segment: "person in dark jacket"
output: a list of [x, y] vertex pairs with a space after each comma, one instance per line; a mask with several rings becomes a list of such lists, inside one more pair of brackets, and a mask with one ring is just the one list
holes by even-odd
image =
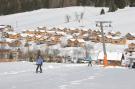
[[135, 68], [135, 62], [133, 62], [132, 68]]
[[36, 62], [37, 68], [36, 69], [36, 73], [38, 73], [38, 68], [39, 69], [41, 70], [39, 72], [42, 73], [42, 68], [43, 62], [43, 58], [39, 55], [38, 57], [37, 55]]

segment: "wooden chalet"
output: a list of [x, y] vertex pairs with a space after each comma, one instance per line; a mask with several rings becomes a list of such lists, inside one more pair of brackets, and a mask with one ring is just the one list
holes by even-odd
[[130, 52], [135, 52], [135, 43], [132, 43], [128, 45], [128, 47], [127, 51]]
[[70, 34], [79, 33], [79, 29], [69, 29], [68, 33]]
[[50, 40], [54, 42], [55, 43], [59, 43], [61, 41], [59, 36], [52, 36], [54, 37], [50, 37]]
[[81, 36], [82, 36], [87, 33], [87, 31], [81, 30], [79, 31], [80, 35]]
[[7, 44], [11, 47], [20, 47], [22, 43], [21, 41], [17, 40], [14, 41], [10, 43]]
[[82, 39], [69, 39], [68, 42], [67, 46], [70, 47], [83, 47], [84, 46], [84, 42], [86, 42]]
[[14, 30], [12, 26], [10, 25], [0, 25], [0, 31], [5, 32], [9, 32]]
[[9, 62], [16, 61], [18, 58], [18, 52], [17, 51], [13, 51], [8, 49], [0, 49], [0, 62]]
[[20, 33], [11, 32], [7, 32], [7, 38], [14, 39], [20, 39], [21, 37]]
[[130, 33], [127, 33], [126, 36], [127, 39], [130, 40], [135, 40], [135, 36]]
[[125, 38], [118, 38], [120, 37], [116, 38], [118, 37], [114, 38], [116, 37], [112, 38], [112, 42], [110, 43], [120, 45], [125, 45], [127, 41], [127, 39]]
[[[112, 42], [112, 38], [110, 37], [105, 36], [104, 38], [104, 42], [107, 43], [111, 43]], [[103, 42], [103, 39], [101, 35], [98, 35], [97, 37], [97, 41], [102, 42]]]
[[[107, 53], [108, 66], [121, 66], [122, 60], [122, 53], [116, 52], [107, 52]], [[98, 56], [98, 58], [99, 64], [103, 64], [104, 57], [104, 53], [102, 52], [100, 52]]]

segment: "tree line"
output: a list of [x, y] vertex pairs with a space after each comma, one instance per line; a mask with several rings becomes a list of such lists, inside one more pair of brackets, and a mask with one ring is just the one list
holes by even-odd
[[53, 8], [57, 7], [57, 8], [61, 7], [74, 6], [72, 5], [78, 6], [82, 5], [83, 6], [88, 6], [103, 7], [110, 7], [110, 8], [114, 7], [119, 8], [123, 8], [128, 5], [133, 6], [135, 6], [135, 0], [0, 0], [0, 15], [5, 15], [9, 14], [22, 12], [36, 10], [36, 9], [45, 8]]

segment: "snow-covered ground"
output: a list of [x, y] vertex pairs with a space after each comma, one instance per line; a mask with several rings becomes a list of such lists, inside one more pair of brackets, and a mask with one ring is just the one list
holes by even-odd
[[23, 62], [15, 62], [11, 63], [0, 63], [0, 89], [134, 89], [134, 85], [135, 79], [134, 74], [135, 76], [135, 70], [126, 68], [118, 67], [107, 67], [105, 68], [95, 65], [92, 67], [87, 67], [87, 64], [66, 64], [48, 63], [44, 63], [43, 68], [43, 73], [36, 74], [35, 71], [36, 65], [33, 64], [35, 63]]
[[[3, 16], [0, 16], [0, 24], [7, 24], [12, 25], [15, 29], [16, 31], [20, 31], [25, 30], [32, 27], [42, 26], [51, 27], [58, 27], [79, 28], [87, 28], [95, 29], [95, 21], [99, 21], [103, 20], [108, 21], [112, 21], [112, 27], [110, 28], [106, 28], [106, 30], [119, 31], [123, 33], [131, 32], [134, 33], [135, 31], [134, 32], [135, 24], [134, 26], [135, 20], [134, 16], [135, 12], [135, 8], [134, 7], [130, 8], [131, 7], [127, 7], [124, 9], [119, 9], [118, 11], [109, 13], [107, 12], [108, 10], [108, 8], [104, 8], [106, 13], [106, 14], [101, 16], [100, 13], [100, 12], [102, 8], [89, 7], [85, 7], [79, 6], [81, 7], [68, 7], [64, 8], [50, 9], [42, 9], [29, 12], [27, 12], [15, 14]], [[84, 13], [84, 17], [80, 24], [75, 20], [76, 16], [74, 15], [78, 15], [79, 16], [82, 12]], [[65, 19], [66, 15], [69, 15], [71, 19], [70, 18], [70, 23], [65, 23]]]
[[[100, 66], [95, 65], [92, 67], [87, 67], [87, 64], [69, 64], [45, 63], [43, 66], [43, 73], [39, 74], [36, 74], [35, 71], [36, 67], [35, 63], [25, 62], [12, 62], [10, 63], [0, 63], [0, 89], [134, 89], [135, 76], [135, 70], [126, 68], [118, 67], [110, 67], [104, 68]], [[124, 9], [119, 10], [115, 12], [107, 13], [108, 8], [104, 8], [107, 14], [103, 15], [99, 15], [102, 8], [88, 7], [65, 7], [67, 8], [47, 9], [42, 9], [33, 11], [3, 16], [0, 16], [0, 24], [5, 24], [12, 25], [15, 29], [15, 31], [20, 32], [23, 30], [27, 30], [29, 28], [35, 28], [39, 26], [54, 27], [65, 28], [63, 27], [72, 28], [96, 29], [95, 25], [95, 21], [102, 21], [100, 20], [112, 21], [112, 27], [110, 28], [105, 28], [105, 31], [109, 30], [110, 31], [119, 31], [123, 33], [125, 33], [130, 32], [135, 33], [135, 24], [134, 26], [135, 20], [134, 16], [135, 12], [135, 7], [131, 8], [127, 7]], [[115, 52], [113, 51], [121, 52], [128, 46], [124, 45], [119, 45], [107, 44], [106, 47], [108, 52]], [[102, 51], [102, 44], [100, 43], [96, 43], [98, 44], [94, 44], [94, 48], [96, 54]], [[82, 13], [83, 11], [84, 13], [84, 17], [82, 21], [80, 23], [75, 20], [75, 13], [79, 15]], [[69, 15], [71, 18], [69, 23], [65, 23], [65, 15]], [[38, 48], [42, 47], [41, 46], [37, 47], [33, 45], [33, 49]], [[58, 49], [58, 46], [53, 47]], [[70, 51], [67, 52], [70, 53]], [[64, 55], [64, 50], [63, 53]]]

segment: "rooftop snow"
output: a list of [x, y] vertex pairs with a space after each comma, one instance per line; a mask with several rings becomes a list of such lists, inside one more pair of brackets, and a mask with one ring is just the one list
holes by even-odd
[[[107, 56], [108, 60], [116, 60], [120, 61], [122, 57], [122, 53], [118, 52], [107, 52]], [[103, 52], [100, 52], [98, 58], [99, 59], [104, 59], [104, 55]]]

